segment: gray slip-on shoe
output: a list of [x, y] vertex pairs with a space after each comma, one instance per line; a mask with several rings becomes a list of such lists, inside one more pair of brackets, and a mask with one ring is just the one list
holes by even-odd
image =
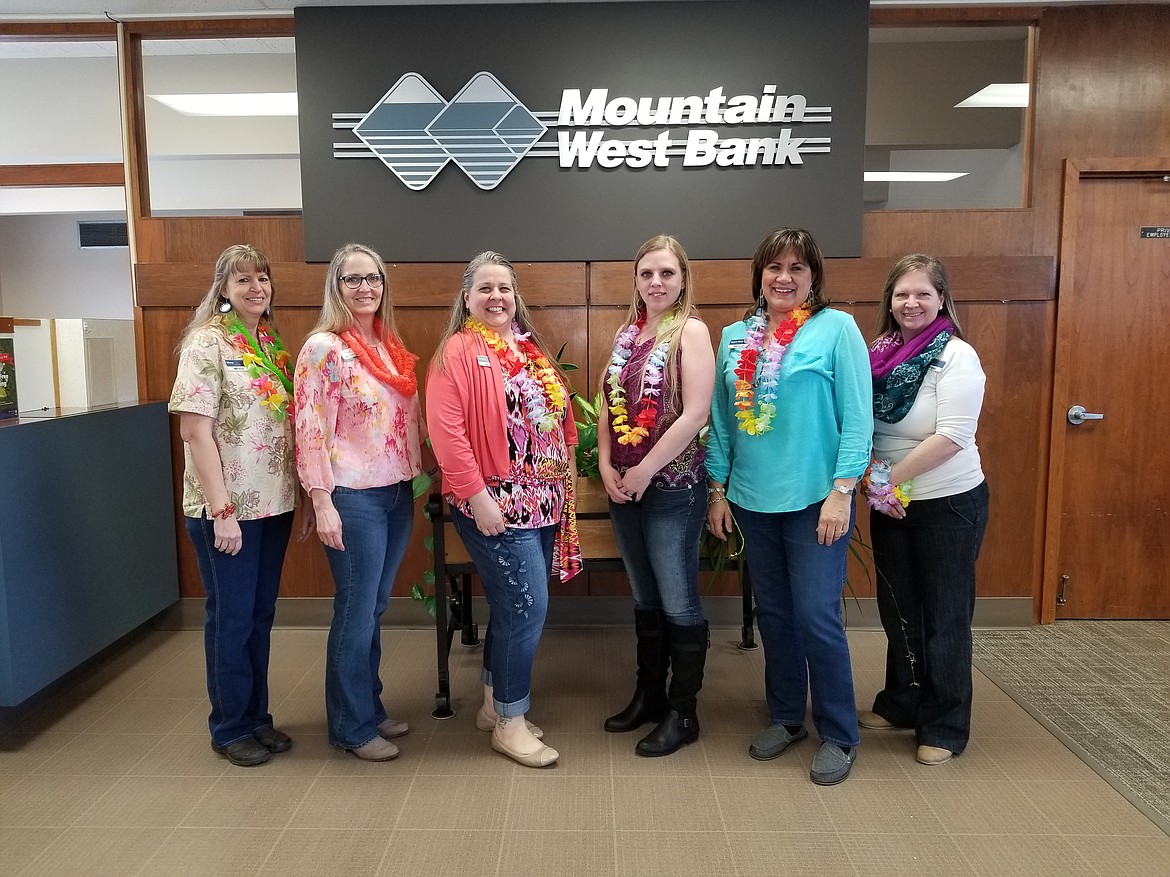
[[809, 734], [803, 726], [795, 734], [791, 734], [781, 723], [764, 729], [757, 734], [749, 748], [749, 755], [756, 760], [770, 760], [779, 756], [790, 746], [806, 738]]
[[820, 785], [832, 785], [842, 782], [848, 777], [856, 757], [857, 748], [853, 746], [848, 754], [840, 747], [833, 743], [823, 742], [813, 760], [810, 774], [810, 778], [813, 783]]

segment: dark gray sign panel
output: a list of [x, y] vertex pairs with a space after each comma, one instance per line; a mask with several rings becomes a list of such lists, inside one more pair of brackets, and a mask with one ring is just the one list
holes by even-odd
[[642, 241], [660, 231], [678, 235], [693, 258], [744, 258], [769, 228], [799, 224], [814, 232], [828, 256], [860, 255], [869, 7], [866, 0], [705, 2], [296, 8], [295, 21], [305, 250], [308, 261], [327, 261], [338, 246], [353, 239], [371, 244], [393, 261], [463, 261], [488, 247], [522, 261], [628, 260]]

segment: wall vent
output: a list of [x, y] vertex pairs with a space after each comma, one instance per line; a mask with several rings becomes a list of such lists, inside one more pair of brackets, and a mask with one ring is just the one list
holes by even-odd
[[81, 249], [106, 248], [128, 248], [128, 232], [127, 221], [82, 221], [78, 223], [79, 244]]

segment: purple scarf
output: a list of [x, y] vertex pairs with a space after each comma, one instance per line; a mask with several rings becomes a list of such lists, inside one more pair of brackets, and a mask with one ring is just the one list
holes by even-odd
[[941, 314], [929, 325], [909, 342], [904, 342], [900, 331], [891, 332], [878, 339], [870, 348], [871, 371], [873, 379], [873, 405], [875, 418], [888, 423], [896, 423], [905, 417], [913, 403], [930, 366], [941, 353], [954, 333], [955, 327], [948, 317]]

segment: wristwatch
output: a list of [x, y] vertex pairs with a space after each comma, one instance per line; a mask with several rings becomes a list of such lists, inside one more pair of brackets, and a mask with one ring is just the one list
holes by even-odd
[[832, 490], [846, 496], [852, 496], [854, 493], [854, 488], [841, 485], [833, 484]]

